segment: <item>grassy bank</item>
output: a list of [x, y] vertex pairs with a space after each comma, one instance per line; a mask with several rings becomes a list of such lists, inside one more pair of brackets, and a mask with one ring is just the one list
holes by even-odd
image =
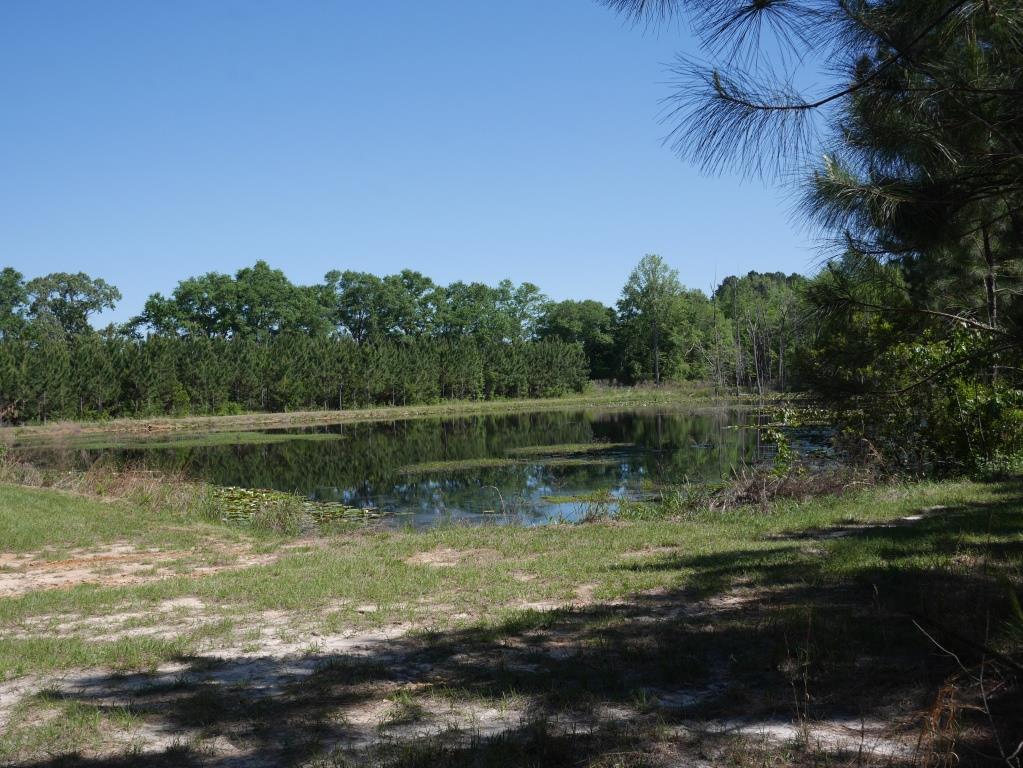
[[[828, 498], [664, 519], [654, 504], [635, 520], [528, 528], [501, 526], [439, 528], [423, 532], [362, 529], [294, 537], [209, 522], [186, 506], [88, 498], [55, 490], [0, 486], [0, 688], [0, 762], [24, 765], [118, 765], [209, 765], [248, 754], [252, 764], [299, 765], [517, 765], [838, 764], [933, 765], [936, 753], [953, 751], [961, 764], [984, 764], [975, 754], [997, 751], [993, 723], [1006, 738], [1019, 726], [1018, 627], [1011, 603], [1023, 583], [1023, 484], [950, 482], [886, 486]], [[75, 728], [50, 733], [61, 715]], [[989, 686], [978, 699], [978, 669]]]
[[615, 407], [688, 407], [715, 403], [712, 389], [701, 386], [673, 386], [659, 387], [612, 388], [595, 386], [586, 392], [558, 398], [478, 401], [450, 401], [426, 405], [364, 408], [341, 411], [334, 410], [281, 413], [250, 413], [237, 415], [164, 417], [84, 422], [63, 422], [0, 428], [0, 440], [12, 445], [29, 445], [59, 442], [74, 444], [81, 442], [100, 447], [110, 444], [102, 438], [149, 440], [179, 434], [237, 433], [249, 430], [279, 429], [362, 422], [529, 412], [570, 408]]

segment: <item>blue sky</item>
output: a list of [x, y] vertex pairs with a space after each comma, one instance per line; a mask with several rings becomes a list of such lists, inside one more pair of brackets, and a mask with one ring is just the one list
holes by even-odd
[[716, 276], [751, 270], [811, 271], [818, 258], [807, 235], [793, 220], [786, 190], [728, 176], [707, 178], [661, 145], [660, 100], [669, 92], [664, 67], [678, 50], [696, 50], [684, 29], [653, 31], [632, 27], [592, 0], [447, 1], [253, 0], [4, 0], [0, 7], [0, 263], [32, 276], [53, 271], [87, 271], [120, 287], [125, 300], [100, 321], [127, 319], [155, 291], [168, 292], [183, 277], [212, 270], [230, 272], [263, 258], [300, 283], [316, 282], [330, 269], [358, 269], [382, 274], [413, 267], [439, 280], [531, 280], [553, 297], [615, 300], [630, 269], [645, 252], [661, 253], [689, 286], [707, 289]]

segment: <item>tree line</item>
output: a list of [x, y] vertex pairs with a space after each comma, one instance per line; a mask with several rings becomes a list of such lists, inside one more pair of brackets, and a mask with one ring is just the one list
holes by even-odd
[[724, 389], [787, 387], [795, 380], [789, 372], [802, 336], [797, 311], [805, 279], [794, 275], [770, 274], [728, 278], [711, 295], [685, 288], [662, 258], [649, 254], [638, 263], [614, 308], [593, 300], [552, 302], [533, 283], [453, 283], [444, 287], [412, 270], [382, 277], [360, 272], [329, 272], [320, 285], [297, 285], [262, 261], [230, 275], [212, 273], [182, 280], [170, 295], [152, 294], [140, 313], [123, 324], [94, 329], [90, 320], [122, 298], [116, 287], [85, 274], [55, 273], [27, 280], [10, 267], [0, 271], [0, 415], [6, 422], [113, 416], [354, 407], [381, 404], [414, 404], [441, 400], [554, 396], [582, 389], [589, 378], [618, 383], [713, 378]]

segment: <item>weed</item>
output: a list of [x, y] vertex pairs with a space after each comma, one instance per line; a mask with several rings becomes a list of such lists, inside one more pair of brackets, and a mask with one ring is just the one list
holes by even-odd
[[389, 699], [390, 705], [380, 727], [414, 724], [421, 721], [425, 718], [427, 713], [425, 707], [417, 700], [412, 692], [402, 689], [393, 694]]
[[298, 535], [302, 531], [304, 514], [301, 500], [296, 497], [286, 497], [266, 501], [255, 510], [250, 519], [251, 527], [258, 531], [288, 536]]

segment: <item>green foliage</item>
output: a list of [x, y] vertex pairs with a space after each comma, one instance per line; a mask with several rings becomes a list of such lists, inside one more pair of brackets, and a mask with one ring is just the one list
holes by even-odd
[[821, 272], [807, 288], [807, 299], [816, 319], [816, 334], [802, 350], [800, 365], [802, 377], [834, 407], [840, 421], [855, 434], [867, 439], [877, 454], [892, 467], [919, 472], [969, 472], [989, 476], [1008, 472], [1023, 447], [1023, 396], [1004, 364], [1015, 360], [1014, 350], [1004, 348], [1000, 336], [966, 323], [949, 323], [945, 317], [931, 313], [919, 299], [905, 267], [850, 253]]
[[32, 412], [42, 421], [65, 414], [68, 409], [68, 397], [72, 379], [72, 362], [65, 333], [53, 317], [45, 315], [28, 325], [20, 340], [21, 348], [21, 367], [23, 374], [19, 380], [21, 391], [13, 395], [14, 399], [22, 402], [24, 411]]
[[[1023, 305], [1020, 288], [1023, 277], [1023, 122], [1020, 117], [1023, 28], [1018, 4], [919, 0], [754, 2], [738, 10], [716, 0], [695, 16], [696, 34], [709, 44], [710, 64], [683, 57], [674, 69], [679, 87], [671, 108], [673, 147], [707, 170], [733, 164], [755, 174], [815, 169], [803, 185], [803, 214], [828, 235], [841, 254], [807, 287], [810, 331], [798, 352], [801, 380], [827, 399], [885, 462], [922, 471], [984, 471], [1013, 465], [1020, 450], [1020, 404], [1023, 399]], [[774, 377], [772, 325], [790, 329], [790, 306], [764, 297], [754, 313], [733, 310], [728, 316], [736, 341], [736, 385], [752, 376], [758, 385]], [[607, 4], [634, 17], [662, 23], [684, 8], [682, 0], [606, 0]], [[740, 287], [730, 278], [714, 298], [725, 309], [729, 293], [739, 305]], [[774, 75], [758, 65], [764, 54], [786, 63]], [[796, 83], [816, 83], [822, 74], [825, 84], [803, 93]], [[740, 341], [744, 332], [752, 339], [752, 359]], [[757, 279], [742, 288], [768, 288]]]
[[[713, 372], [721, 385], [729, 362], [760, 358], [747, 352], [742, 334], [734, 337], [720, 300], [682, 287], [675, 272], [659, 256], [643, 258], [624, 289], [617, 311], [594, 301], [551, 303], [533, 283], [454, 283], [445, 287], [412, 270], [382, 277], [351, 271], [328, 273], [322, 285], [298, 286], [263, 261], [230, 275], [213, 272], [181, 281], [169, 297], [153, 294], [141, 314], [122, 327], [96, 332], [86, 322], [91, 313], [112, 305], [117, 290], [86, 275], [51, 275], [24, 283], [20, 274], [8, 268], [0, 277], [0, 422], [20, 422], [64, 418], [209, 414], [432, 403], [447, 399], [554, 397], [582, 390], [590, 377], [625, 382], [699, 379]], [[734, 305], [750, 316], [769, 316], [764, 291], [746, 291]], [[776, 384], [776, 379], [735, 374], [736, 386]], [[796, 298], [788, 294], [776, 303], [791, 304]]]
[[844, 396], [838, 401], [837, 418], [868, 439], [883, 459], [894, 466], [918, 472], [944, 474], [962, 472], [996, 475], [1011, 471], [1023, 451], [1023, 392], [1005, 378], [990, 378], [990, 340], [975, 331], [962, 329], [950, 335], [927, 330], [918, 340], [900, 342], [878, 351], [870, 361], [857, 368], [862, 389], [859, 395]]
[[679, 280], [677, 271], [669, 267], [659, 255], [646, 254], [631, 274], [622, 292], [618, 307], [626, 350], [623, 355], [623, 366], [629, 378], [634, 380], [651, 379], [660, 384], [663, 367], [668, 377], [670, 369], [680, 367], [679, 353], [685, 354], [676, 336], [692, 329], [693, 325], [684, 321], [685, 303], [685, 292]]
[[797, 465], [799, 458], [799, 454], [792, 446], [786, 434], [778, 428], [770, 427], [762, 430], [766, 441], [776, 444], [776, 451], [770, 473], [776, 477], [786, 477], [790, 475]]
[[[847, 254], [842, 259], [832, 262], [806, 286], [806, 298], [815, 329], [812, 338], [802, 349], [798, 364], [803, 379], [818, 392], [831, 399], [883, 391], [888, 377], [875, 366], [879, 354], [903, 340], [911, 339], [924, 328], [912, 312], [905, 281], [897, 267]], [[888, 312], [876, 311], [882, 307], [890, 308]]]
[[987, 481], [995, 481], [1016, 478], [1023, 476], [1023, 453], [1006, 455], [1002, 452], [998, 452], [989, 458], [980, 462], [977, 469], [978, 478]]
[[737, 388], [748, 387], [762, 393], [771, 388], [783, 390], [800, 379], [794, 372], [796, 359], [804, 347], [808, 334], [805, 295], [806, 278], [795, 274], [749, 272], [745, 277], [726, 277], [714, 293], [715, 308], [722, 316], [715, 330], [715, 341], [720, 348], [715, 350], [710, 362], [719, 380], [727, 380]]
[[615, 356], [616, 313], [613, 309], [593, 300], [577, 301], [568, 300], [549, 304], [539, 323], [538, 334], [541, 339], [557, 339], [581, 344], [589, 362], [591, 377], [598, 380], [609, 380], [616, 377], [617, 367]]
[[129, 322], [129, 329], [137, 333], [141, 328], [149, 328], [161, 335], [204, 336], [208, 338], [244, 337], [261, 339], [287, 332], [318, 334], [325, 333], [329, 326], [328, 313], [318, 290], [293, 285], [282, 271], [273, 269], [264, 261], [258, 261], [253, 267], [240, 269], [234, 277], [214, 272], [181, 281], [168, 299], [156, 293], [147, 300], [143, 313]]
[[12, 268], [6, 266], [0, 273], [0, 337], [4, 337], [13, 332], [17, 331], [22, 326], [24, 309], [28, 299], [28, 293], [23, 281], [23, 275]]
[[90, 315], [112, 308], [122, 298], [119, 290], [100, 279], [94, 279], [84, 273], [54, 273], [33, 279], [25, 286], [28, 302], [28, 314], [35, 318], [47, 316], [53, 318], [68, 335], [83, 333], [90, 329], [88, 319]]
[[679, 380], [712, 379], [719, 389], [752, 389], [763, 395], [770, 390], [784, 390], [801, 381], [795, 364], [807, 339], [806, 306], [804, 295], [805, 278], [796, 275], [750, 273], [743, 277], [726, 277], [709, 298], [702, 291], [685, 289], [659, 256], [646, 256], [632, 274], [619, 302], [614, 340], [620, 379], [628, 382], [656, 380], [660, 377]]
[[251, 411], [351, 408], [378, 405], [409, 405], [456, 399], [557, 396], [582, 390], [587, 380], [587, 361], [581, 345], [555, 341], [482, 344], [472, 339], [408, 339], [360, 345], [349, 339], [278, 336], [264, 339], [155, 336], [142, 340], [85, 333], [69, 341], [54, 323], [34, 321], [16, 338], [0, 340], [0, 415], [10, 421], [184, 414], [229, 414]]

